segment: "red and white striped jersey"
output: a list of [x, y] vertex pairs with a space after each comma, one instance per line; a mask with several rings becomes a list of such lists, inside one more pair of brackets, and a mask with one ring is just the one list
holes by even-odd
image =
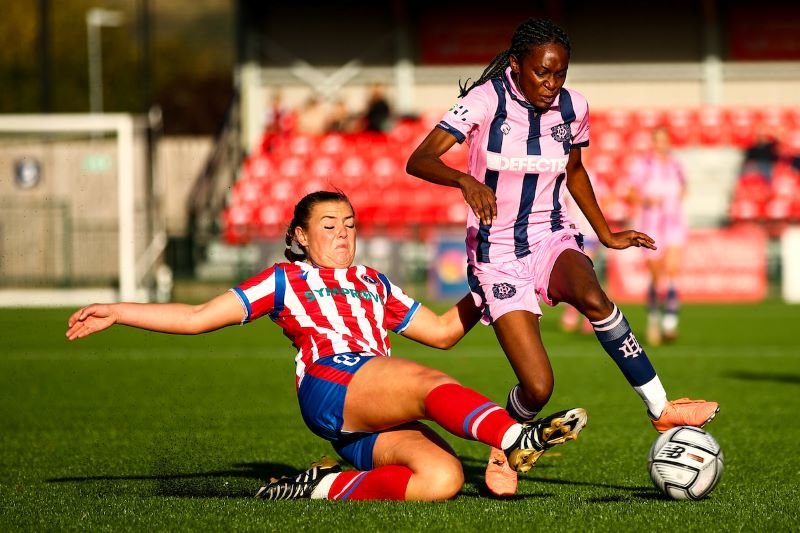
[[315, 267], [303, 262], [275, 264], [231, 290], [238, 296], [246, 313], [243, 324], [267, 314], [284, 332], [298, 350], [296, 358], [296, 378], [298, 387], [308, 365], [320, 358], [348, 352], [365, 353], [381, 356], [390, 356], [391, 348], [388, 331], [401, 333], [407, 326], [421, 304], [390, 282], [385, 275], [370, 267], [359, 265], [339, 269]]

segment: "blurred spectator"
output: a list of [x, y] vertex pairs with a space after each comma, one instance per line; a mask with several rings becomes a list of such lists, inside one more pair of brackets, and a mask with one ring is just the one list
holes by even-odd
[[771, 179], [772, 171], [774, 165], [779, 158], [778, 143], [774, 135], [768, 132], [762, 124], [756, 130], [754, 142], [745, 150], [744, 159], [740, 175], [751, 174], [755, 173], [761, 175], [768, 181]]
[[270, 97], [264, 117], [264, 123], [261, 150], [264, 152], [270, 152], [287, 136], [292, 134], [295, 130], [297, 118], [295, 112], [283, 104], [282, 94], [279, 90], [275, 90]]
[[295, 114], [287, 107], [283, 104], [282, 93], [278, 90], [272, 93], [264, 119], [264, 132], [268, 134], [281, 134], [291, 132], [294, 128], [296, 120]]
[[311, 135], [315, 135], [322, 134], [325, 130], [327, 122], [327, 114], [324, 106], [318, 98], [312, 95], [306, 101], [298, 113], [297, 128], [298, 132]]
[[366, 109], [364, 115], [364, 127], [365, 131], [382, 132], [387, 131], [390, 126], [391, 109], [384, 93], [384, 87], [380, 84], [376, 83], [371, 86]]
[[353, 124], [353, 118], [346, 104], [342, 99], [339, 99], [334, 102], [331, 110], [329, 114], [325, 128], [327, 132], [333, 132], [344, 133], [352, 130]]

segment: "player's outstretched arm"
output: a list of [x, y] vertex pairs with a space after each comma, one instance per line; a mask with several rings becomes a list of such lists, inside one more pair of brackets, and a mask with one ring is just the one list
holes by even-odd
[[234, 293], [226, 292], [203, 304], [191, 305], [178, 303], [160, 304], [119, 303], [113, 304], [92, 304], [77, 311], [70, 316], [66, 336], [71, 341], [106, 329], [114, 324], [119, 324], [159, 332], [177, 334], [197, 334], [215, 330], [226, 326], [240, 323], [243, 317], [243, 310]]
[[580, 148], [573, 148], [570, 152], [567, 168], [567, 186], [571, 194], [591, 225], [603, 245], [612, 249], [624, 249], [630, 247], [644, 247], [652, 249], [656, 249], [654, 240], [646, 234], [633, 230], [627, 230], [619, 232], [612, 232], [598, 204], [587, 172], [582, 163]]
[[471, 294], [467, 294], [458, 303], [441, 315], [438, 315], [430, 309], [424, 306], [420, 307], [403, 333], [403, 336], [429, 346], [441, 349], [448, 349], [455, 345], [477, 323], [481, 316], [481, 311], [475, 304]]

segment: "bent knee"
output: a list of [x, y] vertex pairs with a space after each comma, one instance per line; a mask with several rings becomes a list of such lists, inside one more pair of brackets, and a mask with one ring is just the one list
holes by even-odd
[[428, 392], [442, 385], [453, 384], [459, 385], [460, 383], [454, 378], [438, 370], [430, 368], [425, 368], [424, 370], [420, 371], [417, 377], [417, 383], [421, 384], [423, 388], [427, 390]]
[[607, 318], [613, 309], [613, 304], [603, 290], [599, 288], [588, 291], [582, 295], [576, 306], [590, 321], [598, 321]]
[[554, 390], [554, 379], [552, 374], [539, 377], [532, 383], [523, 383], [521, 389], [523, 404], [530, 409], [539, 409], [548, 403]]
[[448, 461], [440, 461], [427, 467], [422, 471], [413, 475], [414, 489], [408, 493], [408, 499], [429, 501], [448, 500], [454, 498], [460, 491], [464, 483], [464, 476], [462, 467], [459, 461], [454, 458]]

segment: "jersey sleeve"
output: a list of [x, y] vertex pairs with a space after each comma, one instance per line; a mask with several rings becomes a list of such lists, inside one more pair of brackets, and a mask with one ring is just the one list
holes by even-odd
[[286, 280], [284, 270], [277, 265], [273, 265], [234, 288], [230, 289], [238, 298], [245, 312], [245, 316], [241, 323], [244, 324], [267, 314], [273, 315], [282, 309], [282, 303]]
[[399, 334], [403, 332], [408, 326], [411, 320], [418, 310], [421, 304], [403, 292], [399, 287], [395, 285], [383, 274], [377, 275], [386, 289], [386, 301], [384, 307], [385, 311], [384, 315], [385, 327]]
[[477, 127], [485, 121], [491, 105], [491, 97], [486, 89], [488, 84], [484, 84], [473, 89], [466, 95], [460, 98], [445, 114], [436, 127], [444, 130], [453, 135], [459, 143], [463, 143], [473, 129]]
[[573, 130], [572, 147], [584, 148], [589, 146], [589, 115], [588, 102], [582, 95], [575, 93], [573, 97], [576, 115], [576, 119], [573, 125]]

